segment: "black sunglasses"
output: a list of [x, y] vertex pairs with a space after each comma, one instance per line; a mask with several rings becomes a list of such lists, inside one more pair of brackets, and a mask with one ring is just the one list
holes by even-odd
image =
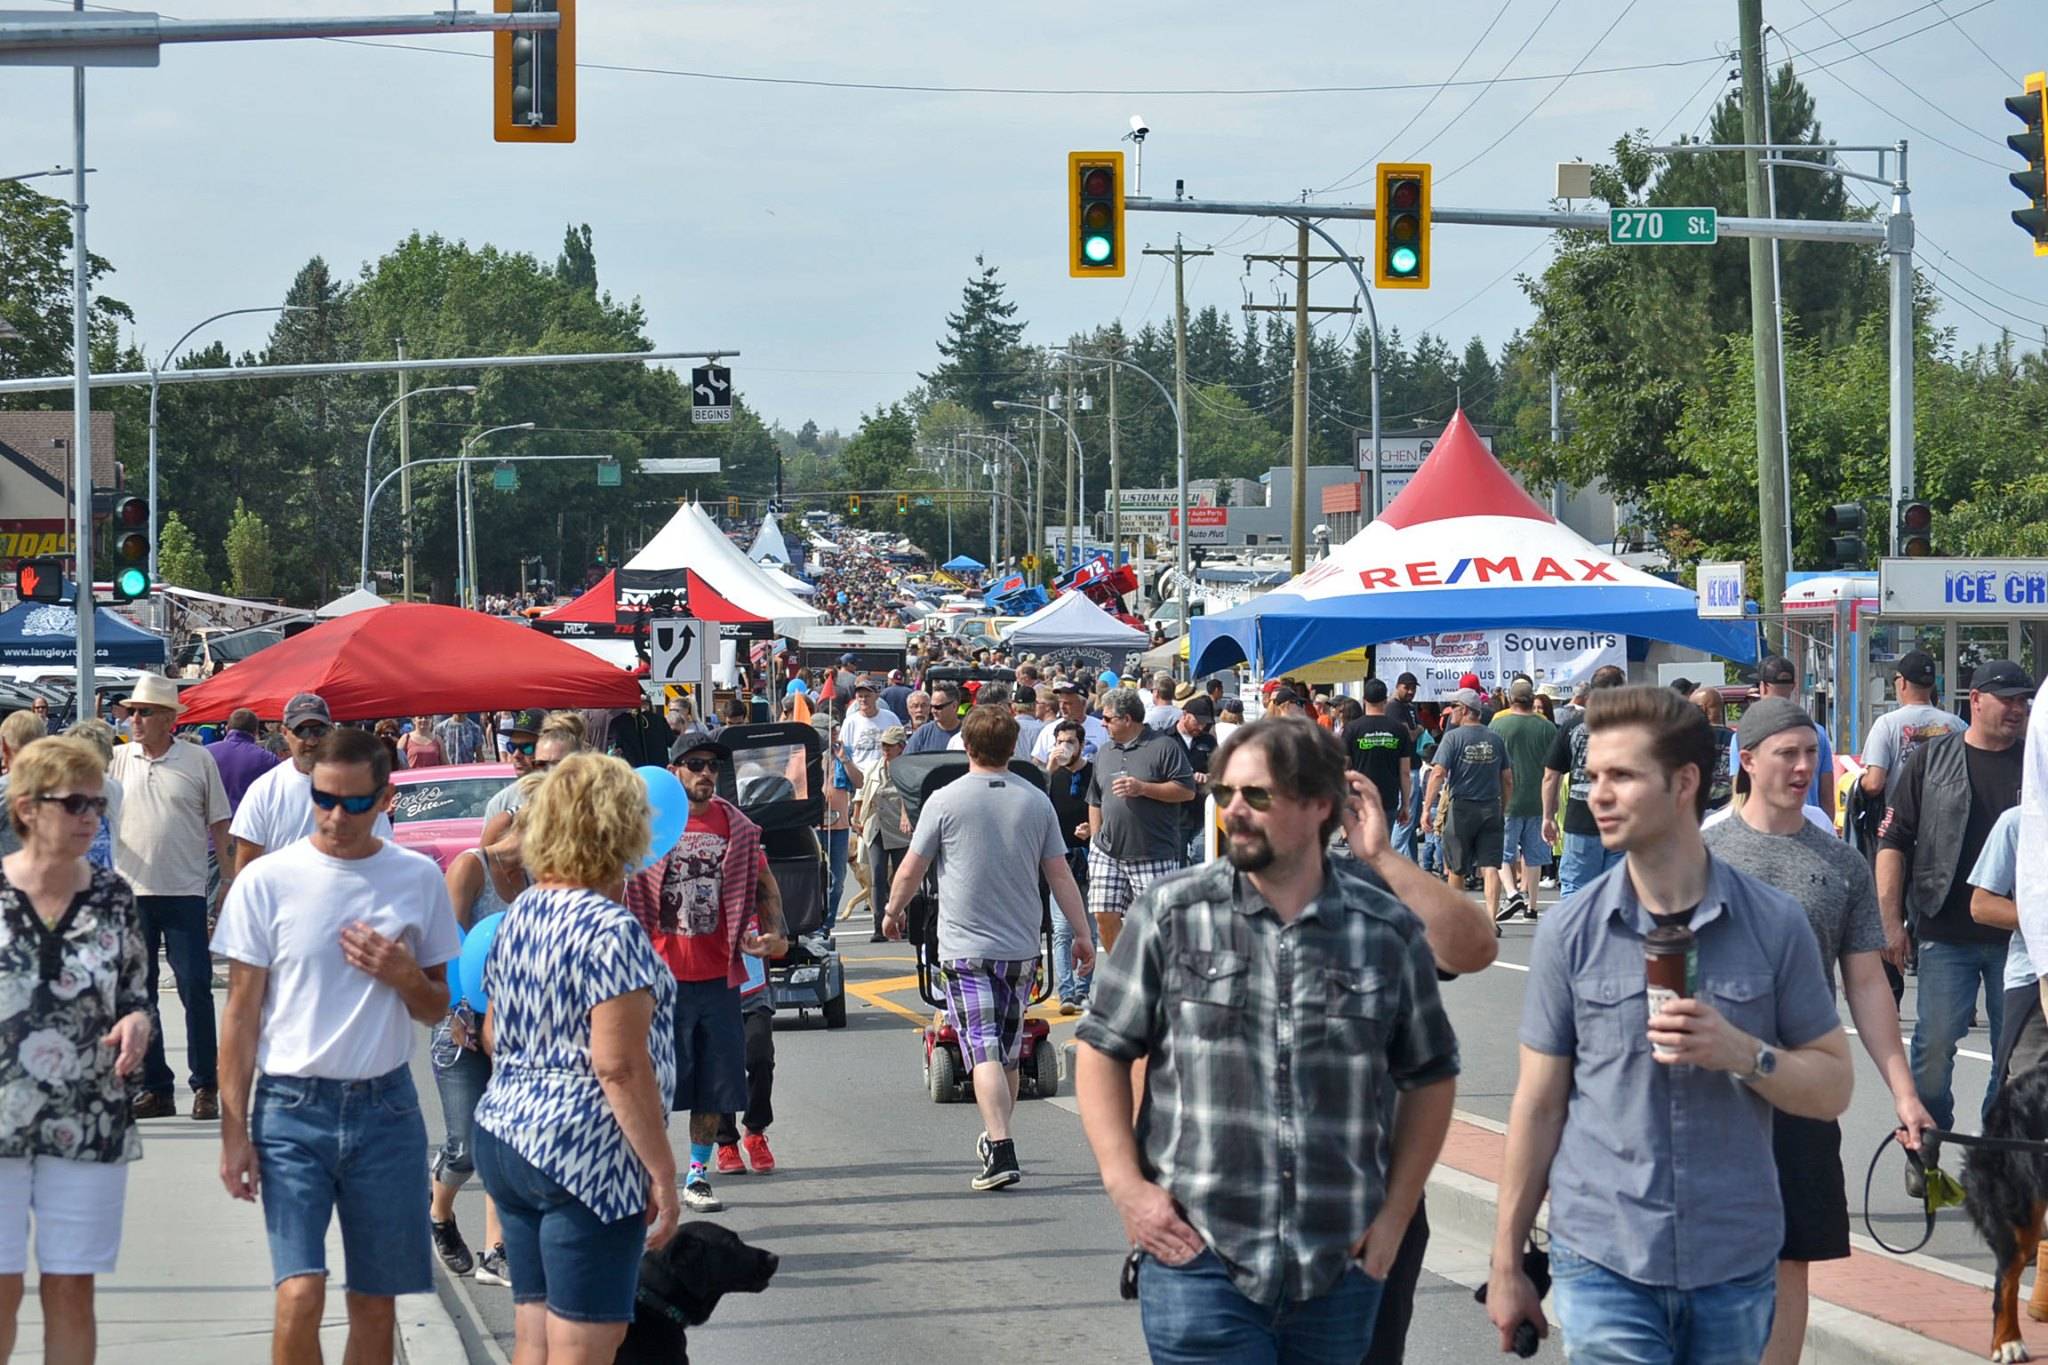
[[62, 795], [42, 794], [36, 797], [37, 802], [59, 805], [65, 814], [76, 817], [90, 812], [97, 816], [103, 816], [109, 807], [109, 800], [104, 796], [88, 796], [77, 792]]
[[377, 803], [382, 794], [381, 790], [365, 795], [346, 796], [324, 791], [316, 787], [311, 788], [311, 799], [318, 808], [326, 810], [339, 806], [349, 815], [359, 816], [369, 812]]
[[714, 757], [697, 757], [693, 756], [680, 759], [678, 765], [694, 774], [717, 769], [718, 760]]
[[1220, 783], [1211, 783], [1209, 789], [1214, 797], [1218, 811], [1229, 808], [1237, 796], [1241, 796], [1254, 811], [1264, 812], [1271, 808], [1276, 794], [1272, 789], [1257, 785], [1237, 786]]
[[292, 733], [303, 742], [316, 742], [326, 737], [330, 733], [332, 726], [318, 722], [310, 722], [294, 728]]

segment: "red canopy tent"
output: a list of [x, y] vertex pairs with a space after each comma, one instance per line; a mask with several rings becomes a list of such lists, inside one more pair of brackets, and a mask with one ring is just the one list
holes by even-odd
[[182, 724], [222, 720], [238, 707], [250, 707], [263, 719], [279, 719], [289, 697], [304, 690], [321, 694], [337, 721], [518, 708], [636, 707], [641, 688], [631, 675], [567, 643], [508, 621], [457, 608], [423, 604], [399, 604], [326, 622], [259, 653], [182, 694]]
[[636, 625], [647, 614], [644, 607], [622, 607], [618, 600], [615, 570], [606, 573], [597, 583], [572, 601], [549, 610], [534, 620], [534, 628], [550, 634], [605, 638], [628, 637], [635, 633]]

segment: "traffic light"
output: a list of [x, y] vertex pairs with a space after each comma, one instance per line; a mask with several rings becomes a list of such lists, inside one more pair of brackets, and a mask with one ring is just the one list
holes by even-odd
[[849, 514], [858, 516], [860, 510], [861, 502], [860, 495], [852, 493], [849, 497]]
[[740, 499], [736, 496], [728, 496], [726, 500], [726, 513], [729, 520], [736, 521], [740, 515]]
[[2009, 182], [2031, 200], [2029, 208], [2012, 211], [2012, 219], [2033, 239], [2035, 255], [2048, 255], [2048, 73], [2036, 72], [2026, 78], [2024, 95], [2005, 98], [2006, 108], [2028, 126], [2026, 132], [2008, 136], [2008, 146], [2029, 162], [2027, 171], [2010, 173]]
[[1375, 282], [1379, 288], [1424, 289], [1430, 285], [1431, 165], [1380, 163], [1376, 169], [1377, 196]]
[[576, 141], [576, 72], [574, 26], [575, 0], [494, 0], [497, 13], [560, 13], [560, 28], [550, 31], [500, 31], [494, 35], [493, 88], [494, 141], [565, 143]]
[[1125, 212], [1123, 180], [1124, 156], [1121, 152], [1070, 152], [1068, 179], [1070, 214], [1070, 276], [1076, 278], [1122, 278], [1126, 273], [1126, 254], [1123, 248]]
[[898, 493], [896, 496], [896, 509], [899, 515], [907, 514], [909, 506], [909, 495], [906, 493]]
[[1822, 568], [1829, 570], [1861, 567], [1866, 553], [1864, 534], [1866, 523], [1865, 509], [1857, 502], [1831, 505], [1824, 515], [1825, 537], [1823, 541]]
[[1932, 525], [1932, 505], [1923, 501], [1908, 501], [1899, 505], [1898, 522], [1894, 543], [1894, 554], [1903, 557], [1928, 557], [1934, 554], [1931, 535]]
[[147, 598], [151, 585], [148, 563], [150, 556], [149, 520], [150, 508], [146, 498], [125, 494], [116, 499], [110, 513], [110, 552], [113, 564], [113, 597], [119, 603]]
[[64, 574], [63, 560], [57, 556], [24, 558], [17, 561], [15, 571], [16, 592], [19, 600], [53, 603], [62, 601]]

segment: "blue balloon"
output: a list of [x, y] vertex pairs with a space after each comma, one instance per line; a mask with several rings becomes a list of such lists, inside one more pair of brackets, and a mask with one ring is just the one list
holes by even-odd
[[460, 959], [463, 993], [471, 1007], [480, 1015], [488, 1009], [488, 1003], [484, 987], [484, 971], [486, 962], [504, 918], [504, 912], [495, 912], [477, 923], [465, 938]]
[[[461, 954], [459, 951], [457, 957], [446, 965], [446, 981], [449, 989], [451, 1010], [460, 1006], [464, 997]], [[458, 945], [466, 943], [467, 936], [458, 923]]]
[[647, 789], [651, 818], [651, 840], [648, 854], [636, 870], [645, 870], [667, 855], [679, 842], [685, 830], [689, 815], [689, 797], [672, 771], [662, 767], [647, 764], [635, 770]]

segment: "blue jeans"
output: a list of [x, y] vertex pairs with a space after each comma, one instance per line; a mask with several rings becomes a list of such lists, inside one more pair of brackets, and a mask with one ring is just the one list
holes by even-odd
[[250, 1119], [250, 1140], [259, 1160], [261, 1200], [276, 1284], [300, 1275], [327, 1275], [325, 1248], [330, 1217], [339, 1213], [348, 1291], [373, 1297], [433, 1292], [428, 1212], [427, 1143], [418, 1097], [408, 1069], [402, 1065], [378, 1078], [354, 1081], [264, 1075], [257, 1077]]
[[[1091, 978], [1081, 977], [1076, 973], [1073, 949], [1075, 934], [1063, 911], [1055, 904], [1051, 911], [1055, 979], [1057, 996], [1063, 1002], [1084, 1003], [1087, 999]], [[1067, 860], [1085, 899], [1085, 890], [1087, 882], [1086, 849], [1068, 851]], [[1100, 937], [1092, 916], [1083, 916], [1088, 919], [1092, 946], [1099, 947]]]
[[560, 1184], [487, 1129], [477, 1129], [476, 1157], [486, 1188], [498, 1207], [514, 1304], [544, 1301], [551, 1315], [576, 1322], [630, 1322], [635, 1315], [638, 1274], [645, 1247], [647, 1218], [638, 1211], [607, 1224]]
[[1147, 1256], [1138, 1271], [1138, 1293], [1146, 1341], [1153, 1365], [1358, 1365], [1370, 1343], [1384, 1285], [1350, 1265], [1331, 1291], [1312, 1299], [1269, 1307], [1253, 1302], [1236, 1287], [1220, 1257], [1206, 1249], [1192, 1261], [1174, 1268]]
[[[831, 936], [837, 920], [848, 862], [849, 829], [842, 827], [827, 831], [827, 847], [829, 862], [829, 877], [822, 923], [822, 932]], [[882, 895], [885, 905], [887, 892], [883, 890]]]
[[[1955, 1111], [1951, 1080], [1957, 1045], [1966, 1034], [1970, 1014], [1981, 993], [1985, 1000], [1986, 1023], [1993, 1041], [2003, 1037], [2003, 970], [2008, 950], [2005, 944], [1959, 944], [1923, 941], [1918, 948], [1917, 1019], [1908, 1054], [1919, 1097], [1940, 1129], [1952, 1129]], [[1981, 1113], [1987, 1115], [1998, 1085], [1995, 1069], [1983, 1096]]]
[[474, 1172], [473, 1115], [493, 1072], [489, 1057], [479, 1049], [455, 1047], [448, 1020], [444, 1020], [433, 1035], [432, 1055], [434, 1078], [444, 1115], [445, 1141], [433, 1152], [431, 1169], [434, 1181], [459, 1190]]
[[206, 899], [201, 896], [138, 896], [147, 962], [146, 990], [151, 1004], [152, 1026], [143, 1065], [141, 1089], [166, 1097], [172, 1096], [176, 1079], [167, 1061], [161, 1024], [156, 1015], [160, 979], [159, 942], [170, 963], [185, 1018], [189, 1082], [194, 1090], [217, 1088], [217, 1040], [211, 964], [206, 925]]
[[1623, 860], [1623, 852], [1606, 850], [1597, 834], [1587, 835], [1563, 832], [1563, 853], [1559, 865], [1559, 899], [1564, 900]]
[[1573, 1365], [1753, 1365], [1763, 1354], [1775, 1316], [1775, 1258], [1747, 1276], [1689, 1291], [1638, 1283], [1584, 1258], [1554, 1240], [1551, 1247], [1552, 1317], [1563, 1335], [1566, 1358]]
[[1421, 771], [1417, 770], [1412, 775], [1406, 805], [1410, 818], [1394, 825], [1391, 835], [1392, 846], [1397, 853], [1412, 860], [1418, 858], [1418, 829], [1416, 816], [1420, 809], [1424, 788], [1424, 779]]

